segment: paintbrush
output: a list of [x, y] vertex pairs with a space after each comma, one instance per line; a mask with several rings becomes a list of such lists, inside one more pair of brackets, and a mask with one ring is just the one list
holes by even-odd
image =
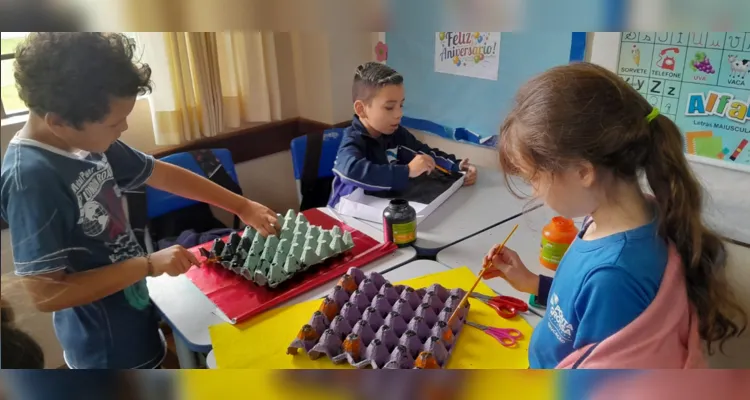
[[451, 172], [450, 172], [446, 169], [438, 165], [436, 165], [435, 168], [441, 172], [445, 173], [443, 174], [451, 175]]
[[485, 260], [482, 268], [479, 274], [477, 279], [469, 290], [462, 299], [449, 318], [447, 326], [450, 327], [454, 319], [458, 314], [458, 312], [463, 306], [482, 278], [484, 273], [491, 265], [491, 259], [495, 257], [501, 253], [509, 239], [514, 233], [518, 227], [518, 224], [516, 224], [509, 234], [499, 247], [495, 250], [490, 258]]
[[[444, 168], [439, 165], [435, 162], [435, 169], [437, 169], [439, 171], [445, 173], [443, 174], [451, 175], [451, 172]], [[418, 153], [420, 154], [429, 156], [429, 155], [423, 152]], [[433, 159], [434, 161], [434, 158]]]

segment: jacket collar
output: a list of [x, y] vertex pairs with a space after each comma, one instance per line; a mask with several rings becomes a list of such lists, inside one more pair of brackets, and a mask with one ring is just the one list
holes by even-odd
[[363, 137], [373, 140], [377, 141], [381, 141], [385, 139], [388, 135], [382, 135], [378, 138], [371, 136], [364, 125], [356, 114], [354, 114], [351, 126], [352, 130]]

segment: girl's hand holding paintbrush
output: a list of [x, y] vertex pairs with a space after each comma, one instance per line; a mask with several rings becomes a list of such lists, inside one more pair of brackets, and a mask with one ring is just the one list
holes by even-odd
[[[453, 312], [448, 320], [448, 326], [451, 326], [452, 323], [457, 316], [459, 311], [464, 305], [482, 278], [487, 271], [492, 265], [486, 258], [483, 263], [482, 270], [480, 270], [479, 275], [473, 285], [466, 293]], [[517, 229], [519, 224], [516, 224], [504, 241], [497, 247], [493, 249], [492, 256], [499, 255], [502, 250], [505, 246], [508, 241]]]
[[519, 291], [536, 295], [538, 290], [539, 280], [539, 276], [531, 272], [524, 264], [517, 253], [511, 249], [505, 247], [496, 252], [501, 245], [496, 245], [489, 251], [484, 260], [485, 266], [489, 264], [482, 276], [483, 279], [490, 279], [500, 277], [504, 279], [510, 283], [512, 287]]

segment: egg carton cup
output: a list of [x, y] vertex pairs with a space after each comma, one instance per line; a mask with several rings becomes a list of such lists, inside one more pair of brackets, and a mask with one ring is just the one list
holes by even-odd
[[287, 350], [288, 354], [295, 355], [302, 349], [311, 360], [326, 357], [336, 364], [348, 363], [356, 368], [391, 369], [437, 369], [445, 367], [466, 320], [470, 307], [468, 302], [460, 309], [452, 324], [448, 327], [448, 320], [466, 292], [459, 288], [450, 290], [438, 284], [434, 284], [426, 288], [415, 289], [404, 285], [393, 285], [375, 271], [367, 275], [356, 268], [350, 268], [333, 289], [323, 300], [318, 311], [314, 312], [309, 322], [302, 327]]
[[221, 239], [214, 240], [210, 250], [201, 249], [202, 255], [208, 259], [213, 259], [225, 268], [259, 285], [274, 288], [298, 274], [326, 261], [340, 256], [355, 247], [351, 232], [341, 230], [337, 225], [327, 230], [311, 224], [302, 213], [297, 214], [291, 209], [283, 216], [278, 214], [278, 226], [282, 228], [278, 235], [265, 237], [251, 227], [247, 226], [241, 235], [236, 232], [231, 233], [226, 242]]

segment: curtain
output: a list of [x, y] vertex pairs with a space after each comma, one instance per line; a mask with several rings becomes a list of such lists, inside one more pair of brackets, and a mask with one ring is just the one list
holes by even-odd
[[281, 119], [281, 104], [277, 63], [275, 49], [274, 34], [265, 32], [232, 31], [217, 33], [218, 53], [218, 62], [221, 79], [222, 101], [224, 111], [223, 120], [226, 128], [235, 128], [246, 122], [268, 122]]
[[281, 111], [273, 34], [247, 31], [227, 32], [154, 32], [138, 33], [136, 40], [143, 49], [143, 60], [151, 66], [154, 89], [149, 98], [156, 145], [175, 145], [205, 137], [211, 137], [238, 128], [247, 123], [272, 121], [280, 119]]

